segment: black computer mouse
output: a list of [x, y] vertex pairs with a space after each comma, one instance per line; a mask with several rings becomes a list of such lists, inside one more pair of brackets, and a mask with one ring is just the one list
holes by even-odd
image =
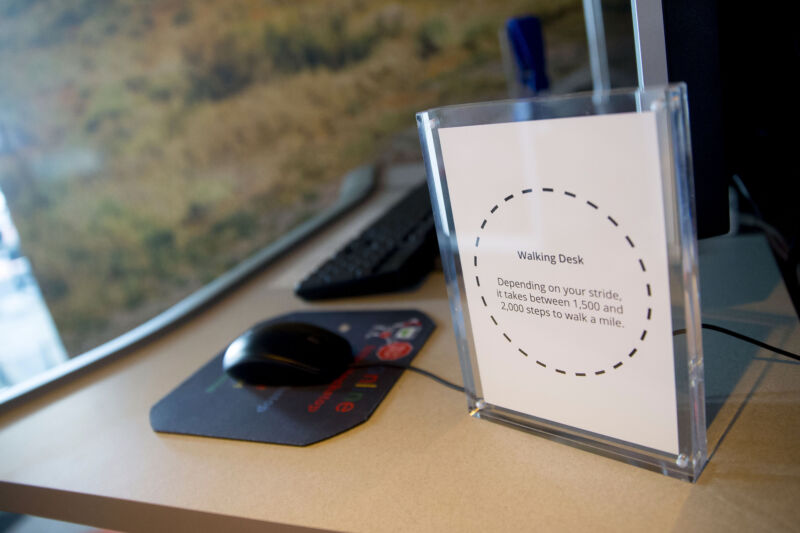
[[254, 326], [236, 339], [226, 349], [223, 359], [223, 369], [233, 378], [252, 385], [287, 386], [319, 385], [331, 382], [343, 373], [354, 360], [351, 345], [345, 338], [324, 328], [312, 324], [296, 322], [264, 322]]

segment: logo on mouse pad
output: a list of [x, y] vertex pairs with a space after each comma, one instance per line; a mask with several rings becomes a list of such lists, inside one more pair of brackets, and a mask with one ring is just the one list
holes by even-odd
[[403, 341], [397, 341], [383, 346], [377, 350], [377, 357], [383, 361], [393, 361], [404, 358], [413, 351], [413, 347], [410, 343]]

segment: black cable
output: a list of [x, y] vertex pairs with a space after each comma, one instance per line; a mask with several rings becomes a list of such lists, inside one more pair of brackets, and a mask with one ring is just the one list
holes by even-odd
[[381, 367], [394, 368], [404, 370], [410, 370], [434, 380], [447, 387], [460, 392], [465, 392], [465, 388], [444, 379], [426, 370], [417, 367], [388, 363], [367, 363], [365, 364], [355, 365], [350, 368], [360, 368]]
[[[775, 353], [788, 357], [795, 360], [800, 361], [800, 355], [781, 349], [735, 331], [714, 324], [702, 323], [700, 327], [719, 332], [736, 338], [774, 352]], [[673, 336], [685, 334], [687, 329], [681, 329], [673, 331]]]
[[[711, 330], [728, 335], [798, 361], [800, 361], [800, 355], [775, 347], [753, 338], [726, 328], [712, 324], [702, 323], [702, 328]], [[351, 368], [360, 368], [383, 367], [414, 371], [456, 391], [465, 392], [465, 388], [444, 379], [426, 370], [417, 367], [388, 363], [367, 363], [352, 366]], [[678, 335], [687, 333], [685, 329], [673, 331], [673, 335]]]
[[790, 358], [795, 360], [800, 361], [800, 355], [775, 347], [753, 338], [726, 328], [712, 324], [702, 323], [702, 328], [719, 332], [750, 343], [773, 352]]

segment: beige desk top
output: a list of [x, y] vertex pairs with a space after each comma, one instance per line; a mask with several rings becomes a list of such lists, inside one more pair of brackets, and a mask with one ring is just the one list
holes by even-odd
[[[263, 531], [311, 528], [351, 531], [687, 531], [798, 531], [800, 517], [800, 365], [779, 360], [738, 341], [722, 339], [718, 351], [745, 363], [731, 379], [710, 380], [709, 405], [716, 413], [708, 432], [713, 459], [694, 485], [468, 416], [464, 396], [413, 373], [403, 376], [367, 423], [325, 442], [302, 448], [154, 433], [148, 423], [149, 408], [225, 346], [227, 342], [256, 320], [300, 308], [421, 308], [439, 325], [415, 364], [460, 383], [461, 379], [442, 275], [434, 274], [415, 292], [311, 305], [294, 298], [289, 286], [316, 262], [321, 248], [330, 249], [349, 237], [364, 217], [363, 212], [343, 222], [185, 324], [140, 349], [0, 415], [0, 509], [45, 516], [126, 531]], [[755, 302], [729, 302], [706, 313], [718, 323], [759, 334], [765, 340], [796, 350], [800, 345], [800, 330], [781, 285], [774, 286]]]

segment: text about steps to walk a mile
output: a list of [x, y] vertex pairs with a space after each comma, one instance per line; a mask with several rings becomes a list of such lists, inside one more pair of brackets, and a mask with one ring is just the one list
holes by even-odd
[[617, 289], [605, 287], [587, 287], [568, 284], [530, 280], [512, 279], [496, 275], [496, 296], [499, 300], [500, 310], [504, 312], [521, 314], [536, 320], [559, 320], [590, 326], [623, 328], [624, 309], [621, 295]]

